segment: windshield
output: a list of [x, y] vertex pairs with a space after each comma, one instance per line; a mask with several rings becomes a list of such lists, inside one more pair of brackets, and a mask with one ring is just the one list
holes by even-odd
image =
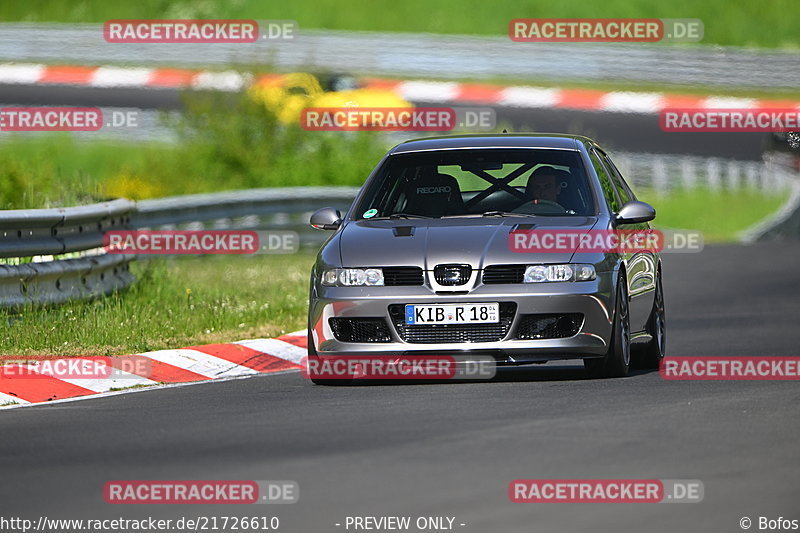
[[448, 150], [391, 155], [381, 168], [354, 212], [354, 219], [398, 218], [536, 215], [551, 216], [591, 215], [596, 213], [584, 167], [578, 151], [542, 149], [486, 149], [482, 150]]

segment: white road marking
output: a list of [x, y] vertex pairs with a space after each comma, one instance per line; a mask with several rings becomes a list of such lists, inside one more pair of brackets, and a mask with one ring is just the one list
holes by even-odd
[[560, 97], [561, 90], [557, 89], [517, 86], [513, 86], [502, 90], [502, 94], [498, 104], [502, 105], [518, 107], [544, 107], [542, 108], [554, 107], [558, 104]]
[[636, 113], [650, 113], [659, 112], [664, 106], [664, 95], [660, 93], [617, 92], [611, 92], [603, 96], [600, 101], [600, 109], [606, 111]]
[[56, 376], [51, 376], [66, 382], [91, 390], [95, 392], [106, 392], [115, 388], [120, 389], [135, 386], [149, 386], [157, 384], [158, 382], [133, 374], [118, 369], [114, 369], [110, 378], [104, 378], [87, 379], [83, 378], [60, 378]]
[[12, 405], [3, 405], [4, 404], [10, 404], [11, 402], [15, 402], [19, 405], [28, 404], [31, 403], [13, 395], [2, 393], [0, 391], [0, 404], [4, 407], [8, 407]]
[[164, 350], [139, 354], [143, 356], [211, 378], [226, 377], [253, 374], [258, 374], [258, 371], [231, 362], [196, 350], [186, 349], [176, 349], [172, 350]]
[[758, 100], [750, 98], [720, 97], [714, 97], [712, 96], [702, 101], [701, 107], [719, 109], [723, 109], [727, 108], [732, 109], [753, 108], [757, 107]]
[[[38, 364], [21, 365], [21, 367], [26, 369], [26, 373], [33, 373], [46, 376], [90, 390], [94, 392], [106, 392], [114, 388], [125, 388], [138, 385], [155, 385], [157, 382], [121, 370], [117, 368], [112, 368], [107, 377], [82, 378], [78, 377], [68, 377], [67, 372], [78, 372], [76, 371], [66, 370], [59, 372], [50, 365]], [[94, 362], [106, 369], [107, 365], [99, 362]], [[98, 370], [95, 374], [100, 374], [106, 372], [103, 370]]]
[[415, 81], [409, 81], [398, 84], [396, 89], [404, 99], [412, 101], [441, 102], [453, 101], [459, 91], [459, 84], [454, 82], [437, 82]]
[[132, 87], [145, 86], [149, 81], [154, 71], [148, 68], [128, 68], [100, 67], [94, 73], [90, 81], [90, 85], [97, 87]]
[[58, 404], [75, 402], [128, 394], [164, 389], [200, 385], [244, 379], [249, 379], [259, 376], [269, 376], [294, 373], [300, 373], [299, 369], [288, 370], [268, 373], [257, 373], [257, 375], [252, 375], [234, 376], [207, 381], [199, 381], [180, 383], [161, 384], [150, 387], [107, 392], [37, 403], [32, 403], [14, 398], [22, 403], [14, 405], [0, 406], [0, 410], [28, 407], [37, 407], [46, 408]]
[[300, 364], [302, 358], [307, 355], [307, 350], [305, 349], [277, 339], [255, 339], [235, 342], [234, 344], [238, 344], [266, 354], [298, 364]]
[[226, 91], [238, 91], [251, 81], [250, 77], [246, 76], [234, 71], [226, 71], [224, 72], [203, 72], [196, 74], [191, 83], [192, 87], [202, 89], [210, 89]]
[[33, 84], [38, 83], [42, 76], [44, 69], [44, 65], [30, 64], [15, 64], [0, 64], [0, 79], [4, 83]]

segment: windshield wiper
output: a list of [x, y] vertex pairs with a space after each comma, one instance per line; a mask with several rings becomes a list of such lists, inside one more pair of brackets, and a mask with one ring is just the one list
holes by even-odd
[[362, 220], [384, 220], [415, 219], [431, 219], [432, 217], [425, 216], [421, 215], [401, 213], [395, 213], [387, 216], [368, 218]]
[[493, 216], [502, 217], [533, 217], [538, 216], [533, 214], [520, 213], [516, 213], [503, 211], [489, 211], [482, 213], [467, 213], [455, 215], [448, 215], [440, 217], [444, 219], [451, 218], [468, 218], [489, 217]]
[[534, 217], [538, 216], [534, 214], [523, 213], [519, 213], [503, 211], [486, 211], [480, 216], [488, 217], [493, 216], [506, 217], [504, 216], [515, 217]]
[[401, 213], [395, 213], [388, 216], [389, 219], [409, 219], [413, 218], [418, 219], [429, 219], [433, 217], [420, 215]]

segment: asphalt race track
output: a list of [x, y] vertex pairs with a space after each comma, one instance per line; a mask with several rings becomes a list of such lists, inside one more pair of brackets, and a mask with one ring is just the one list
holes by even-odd
[[[520, 531], [525, 532], [636, 531], [659, 532], [740, 531], [739, 518], [761, 516], [799, 518], [800, 389], [797, 382], [666, 382], [656, 373], [638, 373], [626, 379], [586, 381], [581, 367], [549, 365], [508, 373], [489, 383], [365, 385], [343, 388], [313, 386], [295, 373], [168, 389], [40, 407], [16, 409], [0, 413], [0, 504], [3, 516], [66, 518], [242, 516], [278, 514], [283, 532], [344, 531], [345, 515], [455, 516], [455, 530], [470, 532]], [[709, 246], [701, 253], [664, 256], [670, 355], [797, 355], [800, 348], [800, 283], [796, 280], [800, 243], [767, 243], [750, 246]], [[102, 497], [103, 483], [117, 479], [225, 479], [296, 480], [300, 487], [300, 501], [295, 505], [253, 506], [167, 506], [106, 505]], [[517, 478], [560, 479], [615, 478], [700, 479], [705, 485], [705, 501], [692, 504], [513, 504], [507, 498], [508, 483]]]

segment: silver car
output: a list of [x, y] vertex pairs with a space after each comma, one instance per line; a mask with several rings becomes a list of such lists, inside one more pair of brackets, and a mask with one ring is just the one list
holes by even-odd
[[494, 358], [498, 365], [518, 365], [560, 359], [581, 359], [590, 377], [626, 377], [633, 363], [656, 369], [665, 352], [666, 328], [660, 255], [654, 250], [577, 252], [573, 248], [520, 253], [509, 245], [512, 232], [547, 230], [577, 233], [593, 230], [648, 229], [656, 210], [637, 199], [610, 158], [594, 141], [581, 136], [546, 134], [499, 134], [438, 137], [407, 141], [391, 149], [372, 172], [344, 218], [335, 208], [322, 208], [310, 218], [313, 227], [334, 232], [321, 249], [311, 273], [308, 331], [309, 359], [330, 355], [389, 356], [477, 354]]

